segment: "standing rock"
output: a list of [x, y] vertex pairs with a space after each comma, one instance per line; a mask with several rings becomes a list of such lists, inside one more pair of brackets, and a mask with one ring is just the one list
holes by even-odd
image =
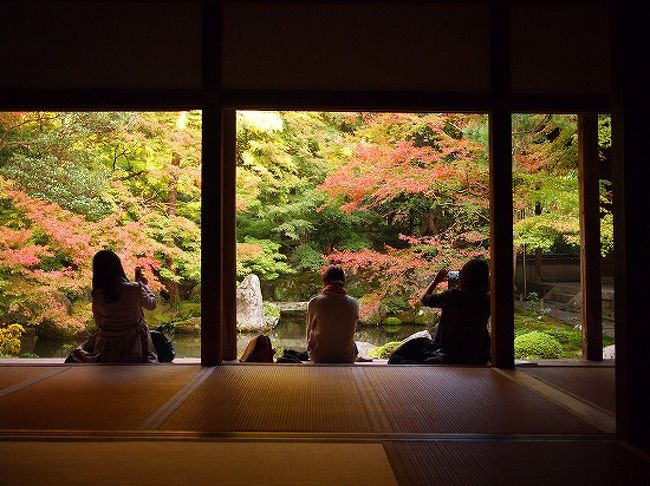
[[603, 348], [603, 359], [615, 359], [615, 345], [611, 345]]
[[265, 328], [265, 320], [260, 282], [258, 275], [252, 274], [244, 278], [237, 290], [236, 300], [237, 308], [237, 327], [242, 330], [257, 331], [263, 331]]

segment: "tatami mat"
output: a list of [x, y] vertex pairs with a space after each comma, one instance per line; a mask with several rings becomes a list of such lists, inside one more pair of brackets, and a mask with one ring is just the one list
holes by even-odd
[[179, 389], [199, 372], [201, 368], [197, 366], [157, 366], [130, 366], [70, 366], [62, 373], [0, 398], [0, 429], [40, 429], [61, 430], [65, 429], [88, 430], [134, 430], [164, 403]]
[[286, 486], [293, 484], [326, 485], [356, 485], [391, 486], [397, 484], [382, 445], [378, 443], [354, 444], [330, 443], [211, 442], [0, 442], [0, 483], [15, 485], [67, 485], [77, 483], [86, 483], [96, 485], [139, 484], [183, 485], [198, 484], [256, 485]]
[[520, 370], [577, 397], [588, 401], [610, 412], [615, 414], [615, 368], [611, 367], [521, 367]]
[[363, 399], [356, 385], [353, 373], [361, 373], [363, 369], [353, 367], [277, 366], [219, 366], [183, 403], [159, 428], [167, 430], [183, 430], [215, 432], [230, 431], [301, 431], [324, 432], [372, 432]]
[[36, 379], [47, 377], [49, 375], [58, 373], [60, 369], [53, 367], [2, 366], [0, 367], [0, 393], [4, 390], [25, 383], [33, 381]]
[[650, 466], [647, 458], [613, 441], [477, 441], [399, 442], [393, 446], [401, 461], [406, 478], [398, 477], [400, 482], [414, 485], [457, 485], [461, 486], [484, 485], [514, 485], [518, 484], [547, 486], [552, 485], [647, 485], [650, 477]]
[[489, 433], [499, 434], [520, 433], [598, 433], [599, 430], [539, 395], [513, 382], [490, 368], [390, 366], [386, 367], [367, 367], [362, 369], [375, 390], [395, 432], [416, 433]]

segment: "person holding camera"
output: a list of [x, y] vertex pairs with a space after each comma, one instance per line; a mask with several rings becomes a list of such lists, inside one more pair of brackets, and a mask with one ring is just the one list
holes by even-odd
[[[442, 311], [434, 343], [442, 357], [441, 362], [452, 364], [485, 364], [491, 360], [490, 339], [487, 326], [490, 315], [489, 280], [489, 264], [483, 259], [472, 259], [463, 265], [460, 271], [441, 269], [423, 293], [420, 300], [424, 306], [441, 309]], [[448, 289], [439, 292], [434, 291], [446, 279], [448, 283]]]
[[75, 349], [67, 359], [65, 363], [154, 363], [158, 361], [150, 334], [144, 320], [143, 309], [153, 310], [156, 306], [156, 297], [149, 288], [147, 279], [143, 276], [141, 267], [136, 268], [135, 281], [129, 281], [126, 276], [120, 258], [111, 250], [101, 250], [94, 255], [93, 262], [92, 289], [92, 312], [98, 330], [82, 345]]

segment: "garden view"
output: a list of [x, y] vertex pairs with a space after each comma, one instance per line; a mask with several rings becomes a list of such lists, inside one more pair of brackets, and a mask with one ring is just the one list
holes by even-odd
[[[237, 112], [237, 280], [253, 273], [259, 277], [274, 346], [304, 349], [304, 314], [282, 313], [273, 303], [303, 303], [320, 291], [320, 270], [329, 263], [340, 263], [349, 274], [348, 292], [361, 301], [361, 318], [357, 340], [370, 343], [371, 355], [383, 358], [405, 336], [435, 326], [437, 315], [419, 305], [417, 297], [440, 267], [459, 268], [469, 257], [489, 257], [488, 137], [487, 116], [476, 114], [338, 113], [326, 112]], [[179, 356], [199, 356], [201, 184], [201, 112], [128, 112], [95, 113], [0, 112], [0, 355], [32, 357], [63, 356], [94, 329], [90, 307], [91, 262], [94, 252], [106, 247], [119, 253], [129, 277], [141, 265], [159, 299], [158, 309], [145, 315], [149, 325], [170, 324]], [[513, 120], [514, 238], [518, 254], [526, 250], [540, 265], [546, 255], [579, 255], [579, 227], [576, 117], [569, 115], [514, 115]], [[575, 321], [576, 309], [544, 307], [542, 290], [531, 283], [515, 285], [518, 358], [579, 358], [581, 335]], [[613, 248], [610, 188], [605, 180], [601, 185], [601, 252], [605, 258]], [[610, 158], [609, 117], [599, 118], [599, 146], [603, 162]], [[242, 344], [251, 336], [242, 332]]]

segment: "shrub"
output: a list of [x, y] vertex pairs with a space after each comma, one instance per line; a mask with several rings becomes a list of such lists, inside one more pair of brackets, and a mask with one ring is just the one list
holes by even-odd
[[562, 346], [555, 338], [542, 332], [534, 331], [519, 336], [514, 340], [515, 353], [515, 357], [519, 359], [556, 359], [560, 357], [562, 353]]
[[0, 328], [0, 357], [5, 356], [17, 356], [20, 352], [21, 345], [20, 340], [21, 335], [26, 331], [20, 324], [10, 324], [9, 326]]
[[385, 344], [372, 349], [368, 351], [368, 355], [375, 358], [382, 359], [387, 359], [394, 350], [402, 344], [402, 341], [393, 341]]
[[555, 328], [544, 331], [545, 333], [554, 338], [566, 349], [573, 349], [580, 350], [582, 347], [582, 335], [581, 330], [566, 326], [565, 328]]
[[274, 328], [279, 321], [281, 312], [278, 306], [274, 304], [267, 302], [263, 302], [263, 306], [265, 318], [265, 325], [269, 328]]

